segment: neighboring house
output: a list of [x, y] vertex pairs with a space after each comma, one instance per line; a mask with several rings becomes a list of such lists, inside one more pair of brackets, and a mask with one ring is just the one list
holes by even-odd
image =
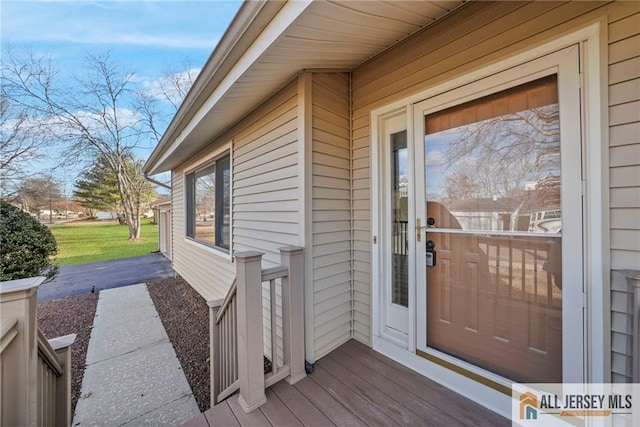
[[171, 260], [172, 240], [171, 215], [171, 195], [160, 195], [157, 200], [151, 203], [153, 214], [154, 223], [158, 225], [159, 229], [159, 250], [165, 257]]
[[[144, 169], [150, 174], [172, 171], [173, 266], [207, 301], [224, 297], [235, 276], [234, 253], [250, 250], [263, 251], [266, 266], [279, 264], [278, 248], [287, 244], [305, 247], [305, 347], [307, 361], [314, 362], [349, 339], [357, 340], [488, 407], [508, 415], [510, 382], [629, 382], [638, 362], [632, 362], [631, 290], [621, 270], [640, 269], [640, 2], [394, 2], [291, 1], [287, 2], [245, 2], [217, 46]], [[506, 227], [507, 221], [484, 221], [466, 230], [451, 207], [472, 197], [488, 199], [499, 193], [517, 200], [540, 183], [553, 183], [526, 204], [529, 224], [554, 215], [555, 227]]]

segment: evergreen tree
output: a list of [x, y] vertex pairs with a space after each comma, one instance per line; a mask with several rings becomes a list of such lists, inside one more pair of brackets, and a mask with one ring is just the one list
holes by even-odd
[[82, 207], [89, 210], [91, 215], [96, 211], [119, 211], [119, 201], [120, 199], [117, 186], [117, 179], [115, 174], [103, 159], [99, 158], [94, 165], [82, 174], [82, 178], [75, 182], [75, 188], [73, 193], [74, 197]]

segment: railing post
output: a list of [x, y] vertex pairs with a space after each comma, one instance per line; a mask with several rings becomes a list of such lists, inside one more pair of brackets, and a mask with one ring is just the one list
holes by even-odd
[[283, 332], [283, 346], [285, 361], [289, 366], [290, 374], [286, 379], [289, 384], [294, 384], [306, 376], [305, 367], [304, 322], [304, 262], [303, 247], [287, 246], [279, 249], [281, 256], [281, 264], [288, 267], [288, 276], [282, 279]]
[[2, 371], [0, 388], [6, 391], [0, 394], [0, 425], [37, 425], [37, 340], [38, 334], [36, 314], [37, 287], [46, 279], [42, 276], [0, 283], [0, 312], [3, 319], [13, 318], [17, 319], [16, 329], [17, 333], [10, 344], [2, 353], [0, 367]]
[[241, 407], [247, 413], [257, 408], [266, 402], [266, 397], [264, 383], [264, 351], [263, 336], [262, 273], [261, 260], [264, 253], [255, 251], [235, 253], [237, 273], [237, 318], [238, 370], [240, 393], [238, 400]]
[[47, 341], [55, 352], [62, 367], [62, 375], [57, 378], [56, 383], [56, 396], [55, 425], [60, 426], [71, 426], [73, 414], [71, 412], [71, 346], [74, 342], [76, 338], [77, 334], [68, 334], [70, 335], [62, 336]]
[[217, 377], [220, 373], [220, 359], [218, 354], [219, 346], [219, 330], [216, 321], [223, 299], [216, 299], [218, 300], [208, 301], [209, 311], [210, 353], [210, 406], [212, 407], [217, 404], [217, 397], [220, 393], [219, 381]]

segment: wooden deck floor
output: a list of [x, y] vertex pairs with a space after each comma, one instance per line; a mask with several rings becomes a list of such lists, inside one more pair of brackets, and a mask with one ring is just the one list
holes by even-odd
[[317, 362], [314, 373], [292, 386], [283, 381], [267, 390], [267, 402], [258, 409], [246, 415], [238, 403], [235, 395], [184, 425], [190, 426], [365, 426], [417, 425], [422, 426], [511, 426], [509, 420], [426, 378], [359, 343], [351, 340]]

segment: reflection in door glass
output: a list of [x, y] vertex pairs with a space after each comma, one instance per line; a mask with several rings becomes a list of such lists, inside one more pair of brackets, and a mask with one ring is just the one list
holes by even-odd
[[[534, 82], [430, 115], [426, 119], [425, 153], [427, 200], [439, 203], [455, 217], [460, 228], [464, 230], [508, 231], [525, 231], [537, 233], [560, 233], [562, 226], [560, 203], [560, 132], [556, 76], [551, 76]], [[447, 224], [434, 224], [438, 228], [449, 228]]]
[[560, 126], [556, 76], [551, 76], [425, 116], [425, 144], [426, 208], [428, 219], [427, 239], [432, 241], [438, 261], [427, 269], [427, 345], [513, 380], [524, 382], [562, 382], [562, 302]]
[[407, 134], [406, 130], [390, 135], [391, 163], [391, 191], [392, 227], [392, 245], [393, 249], [392, 270], [392, 303], [408, 307], [408, 258], [407, 254], [408, 244], [407, 226], [408, 222], [408, 196], [409, 190], [408, 185]]

